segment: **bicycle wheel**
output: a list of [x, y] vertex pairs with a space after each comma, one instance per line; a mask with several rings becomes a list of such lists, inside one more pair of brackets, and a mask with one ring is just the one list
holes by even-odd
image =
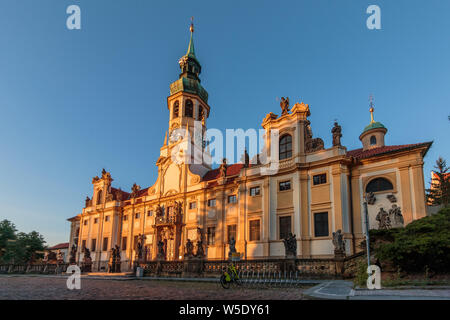
[[223, 274], [220, 278], [220, 282], [222, 286], [224, 289], [228, 289], [230, 288], [230, 284], [231, 282], [226, 280], [226, 276]]

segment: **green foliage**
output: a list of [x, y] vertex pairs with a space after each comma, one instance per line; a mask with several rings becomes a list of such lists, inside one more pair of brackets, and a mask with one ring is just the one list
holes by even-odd
[[368, 277], [367, 268], [368, 268], [367, 263], [365, 260], [362, 260], [358, 262], [356, 275], [355, 279], [355, 283], [360, 287], [366, 287], [367, 285], [367, 281]]
[[376, 257], [382, 261], [390, 261], [395, 265], [405, 271], [410, 272], [422, 272], [426, 271], [441, 272], [448, 272], [450, 264], [450, 208], [445, 208], [440, 210], [437, 214], [417, 220], [411, 223], [404, 228], [384, 230], [371, 231], [372, 243], [378, 243], [374, 246]]
[[428, 202], [434, 205], [442, 205], [447, 208], [450, 204], [450, 174], [448, 173], [450, 169], [446, 164], [446, 161], [440, 156], [436, 162], [434, 173], [437, 177], [437, 179], [432, 180], [430, 184], [430, 189], [426, 189]]
[[19, 232], [18, 234], [14, 224], [7, 220], [3, 220], [0, 224], [0, 262], [7, 263], [26, 263], [36, 259], [42, 256], [42, 254], [37, 254], [36, 251], [43, 251], [45, 247], [45, 241], [42, 235], [35, 231], [28, 233]]

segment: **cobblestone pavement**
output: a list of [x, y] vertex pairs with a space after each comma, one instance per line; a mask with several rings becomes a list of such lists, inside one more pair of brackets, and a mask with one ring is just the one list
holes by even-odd
[[101, 280], [81, 278], [81, 290], [69, 290], [66, 286], [67, 277], [18, 276], [0, 276], [0, 299], [19, 300], [25, 299], [62, 300], [72, 299], [76, 300], [115, 299], [121, 300], [132, 299], [152, 299], [156, 300], [165, 299], [173, 300], [180, 299], [211, 300], [221, 299], [226, 300], [272, 300], [276, 299], [287, 300], [299, 300], [303, 298], [301, 288], [257, 289], [240, 288], [236, 287], [226, 290], [221, 287], [219, 283], [212, 283], [142, 280]]

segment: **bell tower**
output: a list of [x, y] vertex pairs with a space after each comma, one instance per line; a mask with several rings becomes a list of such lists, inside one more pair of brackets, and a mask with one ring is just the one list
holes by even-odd
[[[203, 134], [206, 130], [206, 121], [209, 116], [210, 108], [208, 104], [208, 93], [201, 85], [199, 76], [201, 72], [201, 66], [196, 56], [194, 46], [194, 26], [191, 22], [190, 29], [190, 40], [186, 54], [179, 59], [179, 64], [181, 71], [179, 75], [179, 79], [174, 82], [170, 85], [170, 95], [167, 99], [167, 105], [170, 115], [169, 122], [168, 139], [167, 144], [175, 144], [179, 137], [174, 132], [175, 129], [181, 129], [185, 132], [189, 131], [191, 137], [199, 146], [203, 145]], [[194, 124], [196, 120], [201, 126], [201, 135], [198, 131], [194, 137]]]

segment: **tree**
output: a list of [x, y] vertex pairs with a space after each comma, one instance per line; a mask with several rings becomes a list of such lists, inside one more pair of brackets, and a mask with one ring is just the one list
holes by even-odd
[[0, 262], [2, 259], [2, 257], [5, 253], [10, 242], [10, 241], [7, 240], [15, 240], [16, 238], [16, 233], [17, 229], [16, 229], [14, 224], [9, 221], [5, 219], [5, 220], [1, 221], [0, 224]]
[[44, 244], [46, 243], [42, 235], [35, 231], [28, 233], [16, 233], [17, 231], [14, 224], [7, 220], [0, 221], [0, 261], [7, 263], [28, 263], [40, 257], [40, 254], [36, 254], [36, 251], [43, 251], [45, 248]]
[[435, 178], [431, 180], [430, 189], [426, 189], [428, 202], [432, 205], [442, 205], [445, 207], [449, 206], [450, 202], [450, 178], [449, 167], [447, 167], [446, 162], [442, 157], [439, 157], [434, 168], [433, 173]]

